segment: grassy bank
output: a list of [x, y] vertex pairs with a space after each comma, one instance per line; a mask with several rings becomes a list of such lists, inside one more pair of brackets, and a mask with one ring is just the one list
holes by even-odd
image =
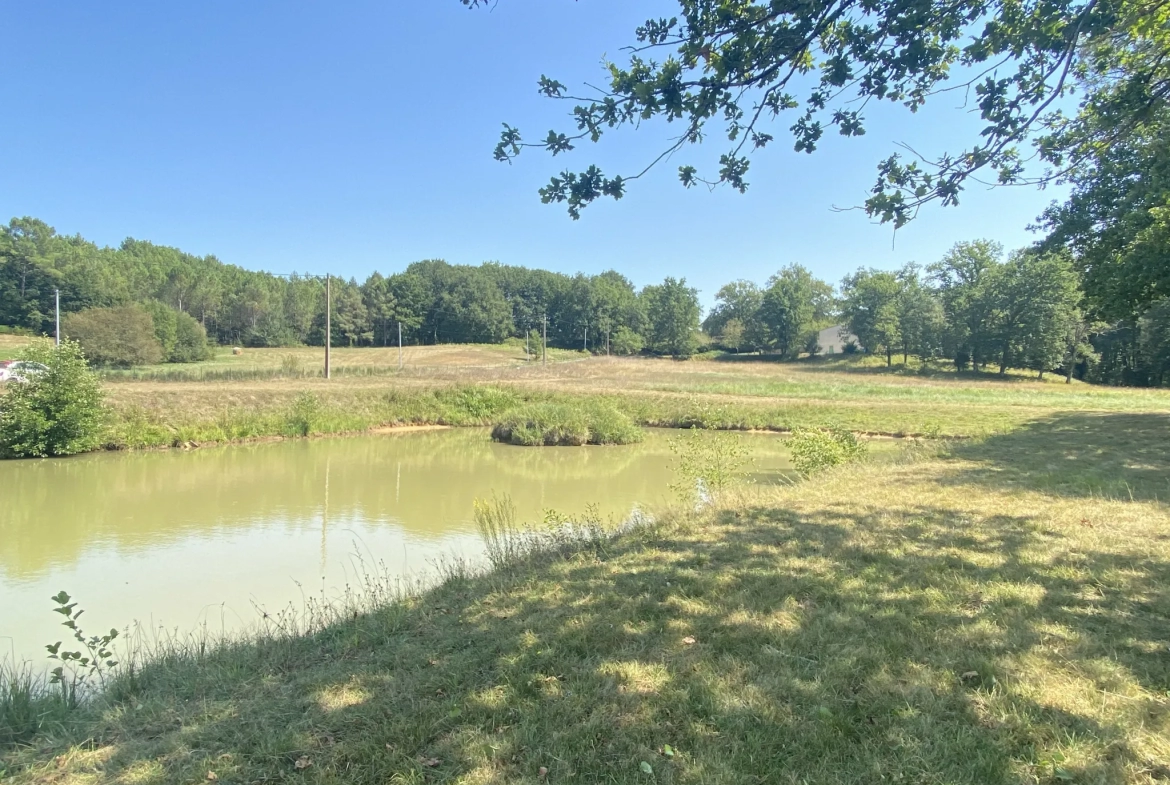
[[[433, 366], [408, 368], [402, 373], [382, 365], [377, 374], [344, 376], [328, 381], [312, 378], [257, 378], [215, 382], [108, 381], [109, 399], [116, 413], [108, 441], [117, 447], [161, 446], [192, 441], [200, 443], [281, 435], [287, 430], [286, 415], [299, 394], [312, 393], [321, 405], [320, 433], [355, 431], [395, 424], [487, 424], [515, 404], [549, 403], [579, 406], [592, 401], [613, 405], [641, 425], [733, 429], [789, 430], [797, 426], [837, 427], [858, 432], [893, 435], [979, 436], [1005, 432], [1058, 412], [1170, 412], [1170, 391], [1104, 388], [982, 375], [937, 374], [924, 377], [872, 365], [872, 358], [804, 363], [721, 361], [679, 363], [666, 360], [600, 358], [547, 365], [504, 364], [493, 366], [443, 365], [439, 358], [451, 347], [434, 347]], [[353, 350], [350, 360], [358, 368], [363, 353], [382, 350]], [[485, 388], [490, 401], [483, 403], [473, 388]]]
[[284, 636], [277, 627], [249, 642], [181, 650], [114, 684], [105, 698], [61, 725], [47, 727], [34, 745], [0, 752], [10, 782], [103, 783], [123, 782], [506, 783], [526, 782], [809, 783], [908, 782], [987, 783], [1155, 783], [1170, 777], [1170, 659], [1166, 655], [1170, 594], [1170, 416], [1154, 413], [1064, 413], [1041, 418], [1018, 429], [898, 463], [854, 466], [781, 489], [744, 489], [700, 516], [665, 515], [653, 526], [532, 557], [486, 576], [454, 572], [434, 590], [336, 621], [308, 635]]

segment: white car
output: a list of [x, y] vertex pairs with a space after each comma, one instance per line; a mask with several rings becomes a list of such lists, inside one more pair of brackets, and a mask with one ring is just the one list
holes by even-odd
[[47, 371], [47, 367], [39, 363], [17, 360], [0, 361], [0, 382], [16, 381], [23, 382], [34, 376], [38, 375]]

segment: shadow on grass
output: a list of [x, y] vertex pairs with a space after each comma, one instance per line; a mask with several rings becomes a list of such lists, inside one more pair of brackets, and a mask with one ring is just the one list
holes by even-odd
[[[1001, 783], [1069, 777], [1088, 782], [1136, 782], [1135, 771], [1170, 777], [1136, 732], [1170, 725], [1166, 701], [1148, 697], [1170, 690], [1170, 658], [1164, 656], [1170, 563], [1124, 551], [1088, 552], [1035, 518], [1004, 515], [981, 518], [911, 503], [871, 514], [841, 504], [807, 518], [783, 509], [746, 509], [694, 525], [637, 533], [612, 544], [561, 556], [546, 555], [497, 576], [454, 578], [423, 597], [336, 625], [310, 638], [236, 646], [199, 659], [164, 662], [140, 673], [134, 690], [83, 735], [97, 751], [70, 755], [53, 781], [168, 783], [205, 780], [210, 770], [220, 782], [411, 783], [435, 782], [802, 783], [916, 782]], [[1102, 691], [1127, 697], [1105, 712]]]
[[905, 363], [899, 356], [895, 356], [893, 364], [887, 367], [883, 359], [881, 363], [865, 362], [871, 356], [857, 355], [851, 357], [843, 355], [808, 357], [792, 360], [773, 354], [723, 354], [712, 357], [710, 361], [734, 364], [778, 364], [791, 365], [804, 371], [840, 373], [873, 376], [891, 376], [962, 381], [1034, 382], [1038, 379], [1033, 375], [1023, 375], [1016, 373], [1001, 375], [995, 370], [978, 370], [956, 371], [950, 363], [940, 361], [926, 366]]
[[1154, 501], [1170, 504], [1170, 414], [1152, 413], [1063, 413], [1027, 424], [1009, 433], [958, 444], [948, 451], [953, 457], [978, 464], [973, 468], [964, 468], [954, 473], [948, 480], [961, 485], [972, 483], [1000, 488], [1018, 487], [1063, 495]]

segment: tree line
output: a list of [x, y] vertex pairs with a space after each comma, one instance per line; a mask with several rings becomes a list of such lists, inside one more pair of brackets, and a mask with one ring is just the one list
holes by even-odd
[[[736, 352], [760, 352], [788, 358], [818, 353], [817, 332], [842, 323], [863, 350], [880, 354], [892, 365], [894, 357], [952, 361], [958, 369], [1058, 371], [1099, 382], [1157, 386], [1170, 382], [1170, 303], [1156, 299], [1131, 316], [1105, 321], [1086, 296], [1081, 269], [1065, 248], [1043, 244], [1006, 254], [996, 242], [959, 242], [939, 262], [892, 271], [861, 268], [834, 287], [800, 265], [785, 266], [761, 286], [741, 279], [723, 286], [703, 323], [697, 290], [674, 278], [639, 289], [617, 271], [573, 275], [492, 263], [469, 267], [428, 259], [389, 276], [375, 272], [364, 281], [332, 279], [332, 334], [334, 346], [384, 346], [397, 344], [399, 332], [408, 344], [491, 343], [527, 336], [536, 347], [547, 333], [548, 345], [605, 354], [654, 353], [686, 358], [708, 342]], [[59, 289], [66, 333], [101, 335], [110, 353], [92, 358], [110, 366], [203, 359], [207, 343], [263, 347], [324, 344], [325, 284], [318, 276], [261, 273], [130, 238], [116, 248], [102, 248], [78, 236], [61, 236], [41, 220], [19, 217], [0, 229], [0, 326], [50, 334], [54, 328], [54, 294]]]
[[855, 342], [850, 348], [884, 355], [889, 366], [899, 354], [904, 364], [912, 356], [922, 361], [949, 360], [959, 370], [996, 370], [1001, 374], [1012, 368], [1062, 372], [1069, 381], [1075, 375], [1089, 381], [1159, 387], [1170, 380], [1170, 299], [1157, 301], [1134, 318], [1104, 323], [1087, 306], [1079, 272], [1069, 253], [1037, 246], [1005, 255], [1001, 245], [986, 240], [958, 243], [940, 260], [925, 267], [912, 263], [894, 271], [863, 268], [845, 277], [836, 296], [833, 287], [800, 266], [787, 266], [761, 287], [749, 281], [735, 281], [722, 287], [702, 327], [729, 350], [770, 352], [791, 358], [819, 352], [818, 331], [837, 323]]
[[[109, 364], [199, 359], [192, 324], [216, 344], [255, 347], [324, 345], [325, 281], [319, 276], [258, 272], [137, 239], [127, 239], [116, 248], [101, 247], [78, 236], [61, 235], [44, 222], [33, 218], [15, 218], [0, 230], [0, 326], [52, 335], [57, 291], [66, 330], [105, 330], [125, 345], [144, 332], [144, 316], [153, 321], [157, 341], [109, 359]], [[675, 278], [637, 290], [629, 279], [614, 271], [572, 275], [489, 262], [475, 268], [427, 259], [389, 276], [375, 272], [364, 281], [331, 279], [333, 346], [384, 346], [398, 343], [399, 329], [406, 344], [497, 343], [509, 338], [547, 336], [548, 345], [604, 353], [633, 354], [644, 350], [682, 356], [694, 351], [700, 311], [697, 291]]]

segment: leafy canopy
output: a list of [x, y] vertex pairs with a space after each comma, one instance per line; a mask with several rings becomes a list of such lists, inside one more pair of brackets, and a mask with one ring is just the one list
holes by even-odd
[[[541, 75], [538, 89], [546, 97], [571, 101], [574, 127], [533, 141], [506, 123], [494, 156], [507, 162], [527, 147], [542, 148], [556, 157], [583, 140], [598, 142], [608, 131], [659, 119], [678, 126], [661, 155], [633, 175], [608, 175], [596, 166], [555, 175], [539, 193], [545, 203], [564, 203], [574, 219], [586, 205], [604, 196], [621, 199], [630, 183], [673, 154], [717, 132], [730, 142], [713, 173], [703, 174], [691, 163], [679, 166], [678, 177], [684, 186], [725, 184], [743, 192], [748, 186], [750, 155], [775, 141], [774, 122], [788, 122], [795, 151], [814, 152], [827, 130], [854, 137], [865, 133], [865, 109], [873, 100], [900, 104], [913, 112], [944, 91], [965, 89], [984, 125], [968, 148], [933, 160], [894, 153], [878, 165], [878, 178], [864, 207], [870, 215], [901, 227], [928, 201], [956, 204], [967, 181], [985, 172], [999, 184], [1026, 182], [1025, 159], [1033, 153], [1052, 167], [1040, 179], [1056, 179], [1096, 149], [1140, 129], [1151, 107], [1162, 105], [1170, 91], [1170, 12], [1162, 0], [706, 0], [681, 0], [675, 17], [650, 19], [637, 28], [625, 62], [605, 62], [609, 83], [580, 96], [555, 79]], [[1075, 87], [1079, 98], [1074, 110], [1065, 106]], [[470, 8], [488, 4], [486, 0], [460, 0]]]

